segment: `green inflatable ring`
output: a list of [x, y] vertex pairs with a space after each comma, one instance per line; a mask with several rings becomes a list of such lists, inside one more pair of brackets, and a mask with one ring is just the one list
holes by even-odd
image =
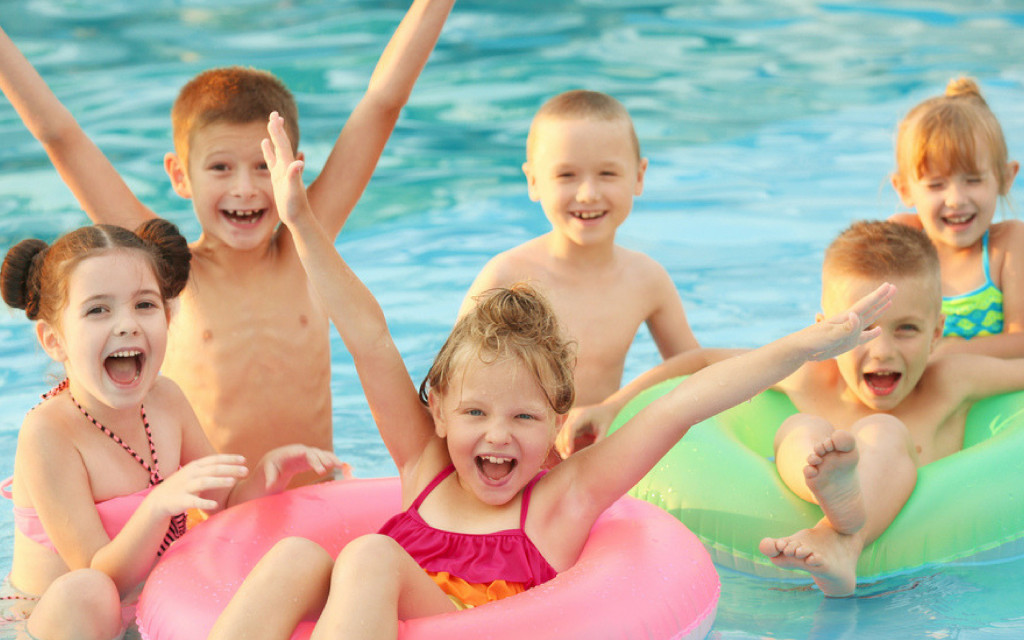
[[[797, 410], [784, 394], [768, 390], [749, 401], [692, 427], [686, 436], [629, 493], [661, 507], [680, 520], [701, 539], [716, 564], [765, 577], [794, 578], [800, 574], [776, 568], [756, 547], [763, 536], [780, 537], [814, 525], [822, 516], [819, 508], [798, 498], [783, 483], [773, 463], [773, 437], [779, 425]], [[916, 488], [897, 518], [879, 538], [865, 549], [857, 566], [860, 580], [897, 574], [923, 565], [967, 559], [994, 560], [1024, 553], [1024, 391], [992, 397], [977, 403], [968, 414], [964, 450], [920, 468]], [[611, 427], [612, 431], [681, 382], [670, 379], [641, 393], [623, 409]]]

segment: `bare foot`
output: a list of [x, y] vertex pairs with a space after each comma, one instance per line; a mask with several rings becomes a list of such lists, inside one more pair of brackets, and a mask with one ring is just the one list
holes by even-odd
[[830, 436], [814, 446], [814, 452], [808, 456], [804, 474], [807, 486], [822, 509], [827, 520], [839, 534], [852, 534], [861, 529], [866, 521], [866, 512], [863, 502], [857, 468], [859, 454], [854, 436], [845, 430], [834, 430]]
[[842, 597], [852, 595], [856, 587], [856, 566], [862, 546], [856, 536], [838, 533], [824, 519], [811, 529], [805, 529], [783, 538], [763, 538], [758, 549], [780, 568], [807, 571], [825, 596]]

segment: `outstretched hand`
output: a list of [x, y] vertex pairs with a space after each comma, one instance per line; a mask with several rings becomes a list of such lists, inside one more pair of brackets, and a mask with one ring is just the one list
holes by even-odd
[[324, 450], [299, 444], [293, 444], [274, 449], [267, 453], [261, 461], [262, 470], [265, 476], [265, 491], [269, 494], [280, 492], [286, 488], [290, 480], [298, 473], [310, 470], [322, 477], [333, 468], [339, 470], [343, 478], [351, 478], [351, 467], [337, 458], [334, 453]]
[[881, 333], [881, 328], [873, 326], [879, 317], [889, 306], [897, 288], [889, 283], [885, 283], [858, 301], [848, 310], [809, 328], [813, 330], [816, 344], [812, 344], [809, 360], [824, 360], [832, 358], [873, 339]]
[[303, 160], [297, 159], [293, 151], [283, 118], [275, 111], [270, 114], [267, 126], [269, 139], [262, 139], [261, 147], [265, 161], [270, 172], [278, 215], [283, 223], [290, 226], [300, 216], [310, 210], [305, 186], [302, 180], [304, 165]]
[[240, 480], [246, 477], [248, 473], [243, 456], [230, 454], [214, 454], [190, 462], [155, 486], [151, 493], [150, 499], [155, 501], [155, 509], [163, 516], [173, 516], [191, 509], [200, 509], [206, 511], [212, 511], [225, 506], [203, 494], [212, 491], [230, 489]]

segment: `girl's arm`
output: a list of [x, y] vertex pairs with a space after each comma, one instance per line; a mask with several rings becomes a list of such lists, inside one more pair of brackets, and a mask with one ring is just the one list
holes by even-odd
[[267, 127], [271, 138], [263, 142], [264, 155], [271, 172], [279, 215], [291, 232], [300, 260], [353, 359], [369, 405], [384, 442], [399, 470], [404, 474], [417, 460], [434, 434], [433, 423], [427, 410], [420, 401], [417, 390], [390, 335], [383, 312], [372, 294], [337, 253], [329, 237], [311, 210], [301, 178], [303, 162], [294, 160], [281, 117], [274, 113]]
[[692, 426], [753, 396], [791, 374], [809, 360], [825, 360], [876, 337], [880, 329], [867, 329], [890, 303], [895, 287], [886, 283], [858, 302], [849, 312], [813, 325], [760, 348], [728, 358], [695, 372], [672, 391], [649, 405], [620, 429], [602, 441], [576, 454], [556, 467], [550, 474], [552, 483], [544, 492], [553, 498], [547, 506], [571, 515], [552, 518], [549, 522], [564, 522], [567, 529], [586, 531], [599, 514], [640, 480]]
[[592, 431], [597, 441], [603, 438], [615, 418], [629, 402], [643, 391], [659, 383], [672, 378], [689, 375], [714, 363], [747, 351], [743, 349], [695, 348], [684, 352], [670, 358], [639, 376], [597, 405], [581, 406], [570, 411], [555, 443], [560, 455], [566, 457], [573, 453], [573, 442], [576, 436]]
[[0, 28], [0, 87], [31, 133], [43, 146], [52, 163], [83, 209], [94, 223], [112, 223], [131, 229], [156, 215], [136, 198], [109, 160], [85, 133], [69, 111], [60, 102], [42, 78], [5, 33]]
[[436, 43], [455, 0], [415, 0], [401, 22], [381, 56], [372, 76], [366, 93], [349, 117], [319, 175], [309, 187], [308, 197], [314, 211], [329, 238], [337, 236], [371, 178], [384, 147], [410, 94]]

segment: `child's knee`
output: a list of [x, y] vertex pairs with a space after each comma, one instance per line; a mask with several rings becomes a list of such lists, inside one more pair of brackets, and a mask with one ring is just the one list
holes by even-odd
[[810, 414], [798, 413], [788, 417], [776, 431], [774, 442], [774, 449], [777, 454], [781, 445], [787, 438], [796, 437], [805, 437], [817, 442], [826, 437], [834, 431], [834, 427], [824, 418]]
[[381, 534], [368, 534], [359, 537], [348, 543], [339, 555], [336, 564], [336, 571], [365, 569], [378, 572], [398, 564], [400, 556], [405, 553], [395, 540], [388, 536]]
[[68, 621], [74, 621], [77, 637], [107, 640], [119, 636], [122, 630], [121, 603], [117, 587], [111, 578], [104, 573], [94, 569], [81, 569], [64, 574], [51, 583], [29, 621], [29, 630], [38, 637], [61, 636]]
[[280, 539], [264, 557], [268, 562], [283, 563], [287, 566], [292, 567], [300, 566], [309, 569], [321, 566], [330, 568], [333, 564], [333, 559], [323, 547], [314, 541], [301, 537], [294, 536]]
[[904, 422], [888, 414], [876, 414], [860, 420], [850, 428], [857, 438], [859, 446], [873, 447], [878, 450], [893, 452], [899, 455], [906, 453], [909, 458], [916, 459], [916, 449], [910, 432]]

